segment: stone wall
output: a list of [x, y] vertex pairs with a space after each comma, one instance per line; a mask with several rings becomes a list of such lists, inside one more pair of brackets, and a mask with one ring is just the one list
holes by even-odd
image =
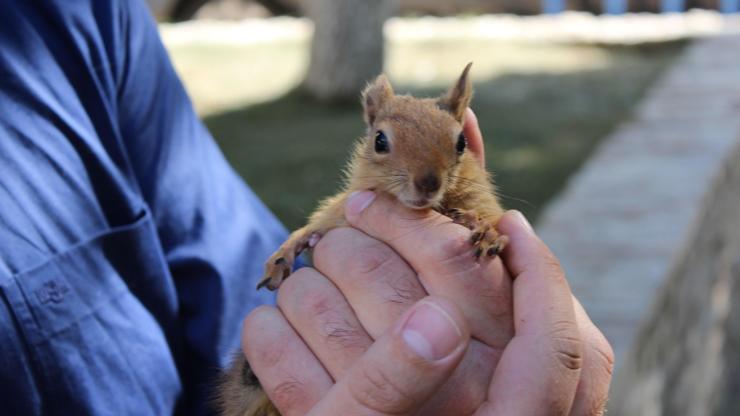
[[725, 34], [695, 40], [648, 92], [630, 120], [609, 135], [540, 218], [536, 229], [561, 261], [575, 295], [614, 347], [616, 372], [609, 408], [609, 415], [640, 416], [675, 415], [740, 415], [740, 375], [740, 153], [740, 36], [730, 31], [732, 20], [723, 19]]
[[691, 237], [690, 229], [701, 211], [705, 199], [727, 156], [740, 140], [740, 76], [740, 54], [728, 52], [740, 50], [740, 36], [728, 35], [695, 40], [653, 85], [636, 109], [632, 118], [610, 134], [576, 174], [570, 178], [567, 186], [547, 207], [537, 223], [538, 232], [559, 258], [566, 272], [573, 291], [595, 323], [604, 333], [614, 348], [618, 369], [634, 344], [639, 329], [652, 310], [656, 297], [667, 280], [680, 250]]
[[[740, 146], [729, 155], [709, 192], [696, 226], [692, 229], [689, 241], [678, 258], [647, 322], [643, 325], [634, 348], [623, 363], [613, 388], [609, 407], [611, 415], [687, 415], [740, 415]], [[686, 224], [675, 224], [682, 228]]]

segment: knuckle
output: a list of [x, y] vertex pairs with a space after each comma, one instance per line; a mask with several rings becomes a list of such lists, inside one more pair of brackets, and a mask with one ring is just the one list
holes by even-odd
[[578, 329], [574, 322], [566, 321], [556, 322], [549, 335], [549, 341], [553, 352], [559, 365], [568, 370], [578, 371], [583, 367], [583, 342], [579, 335]]
[[350, 377], [348, 387], [352, 399], [361, 407], [377, 413], [389, 415], [399, 415], [408, 414], [413, 407], [414, 403], [413, 397], [407, 392], [397, 386], [392, 378], [387, 376], [381, 366], [363, 365], [357, 368], [362, 373], [357, 377]]
[[389, 267], [392, 266], [397, 257], [394, 251], [390, 247], [376, 241], [374, 244], [369, 244], [363, 247], [362, 254], [351, 258], [349, 266], [352, 271], [364, 276], [371, 277], [380, 274], [384, 274]]
[[420, 284], [415, 273], [405, 274], [406, 273], [395, 276], [389, 276], [385, 281], [392, 292], [387, 300], [389, 303], [397, 305], [409, 305], [421, 299], [426, 296], [426, 293]]
[[[378, 283], [387, 284], [391, 290], [391, 297], [387, 301], [398, 304], [407, 304], [411, 301], [415, 301], [424, 297], [425, 293], [418, 281], [418, 277], [399, 255], [389, 246], [362, 233], [352, 230], [358, 233], [350, 242], [352, 255], [344, 256], [338, 260], [339, 264], [334, 270], [342, 270], [342, 273], [335, 273], [332, 279], [340, 286], [346, 283], [355, 288], [365, 288], [373, 287]], [[346, 252], [349, 239], [342, 242], [328, 241], [329, 248], [335, 244], [342, 243]], [[322, 267], [326, 264], [317, 262], [317, 267]]]
[[[316, 328], [316, 334], [324, 340], [328, 346], [340, 350], [351, 348], [366, 348], [366, 342], [369, 338], [361, 327], [348, 316], [349, 311], [345, 305], [345, 300], [338, 292], [322, 284], [315, 284], [307, 281], [315, 277], [306, 276], [306, 283], [296, 284], [286, 287], [288, 295], [283, 298], [279, 298], [278, 302], [293, 324], [301, 326], [309, 324], [312, 328]], [[292, 287], [300, 287], [296, 289]]]
[[340, 318], [341, 319], [329, 320], [324, 325], [324, 334], [328, 345], [338, 350], [357, 349], [365, 349], [368, 345], [369, 338], [365, 332], [347, 320]]
[[306, 313], [310, 316], [320, 317], [334, 312], [337, 308], [336, 301], [331, 292], [323, 290], [308, 290], [302, 294], [302, 299], [298, 306], [302, 311], [302, 313]]
[[602, 332], [592, 322], [588, 321], [584, 323], [584, 339], [587, 350], [587, 360], [594, 362], [594, 364], [589, 364], [590, 368], [594, 366], [603, 371], [604, 375], [608, 378], [612, 377], [615, 360], [615, 355], [612, 346]]
[[601, 341], [594, 344], [590, 345], [590, 347], [595, 353], [599, 358], [602, 368], [609, 377], [611, 377], [613, 373], [615, 358], [614, 352], [611, 346], [606, 339], [602, 337]]
[[268, 396], [279, 409], [284, 412], [287, 410], [295, 408], [308, 399], [304, 384], [298, 380], [292, 378], [281, 382], [266, 390]]
[[328, 282], [314, 270], [309, 268], [304, 268], [285, 281], [279, 290], [277, 302], [280, 308], [290, 320], [301, 319], [305, 317], [320, 317], [338, 309], [338, 293], [334, 290], [330, 290]]
[[353, 280], [361, 283], [365, 281], [376, 281], [380, 278], [404, 269], [405, 264], [391, 247], [357, 230], [346, 228], [333, 230], [324, 237], [315, 248], [314, 257], [315, 264], [319, 269], [331, 274], [331, 280]]

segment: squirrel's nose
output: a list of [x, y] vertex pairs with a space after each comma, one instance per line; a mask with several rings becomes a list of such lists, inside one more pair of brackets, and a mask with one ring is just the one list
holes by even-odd
[[421, 193], [428, 195], [432, 194], [439, 190], [441, 184], [438, 176], [433, 173], [429, 173], [419, 178], [415, 178], [414, 184], [417, 190]]

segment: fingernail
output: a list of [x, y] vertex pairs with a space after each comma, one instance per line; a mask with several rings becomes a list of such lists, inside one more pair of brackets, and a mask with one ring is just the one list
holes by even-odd
[[463, 334], [448, 313], [439, 306], [429, 302], [421, 302], [412, 313], [403, 327], [402, 336], [407, 345], [419, 356], [430, 361], [437, 361], [450, 355], [460, 344]]
[[534, 233], [534, 229], [526, 218], [521, 212], [514, 210], [513, 212], [517, 220], [523, 228], [531, 233]]
[[363, 211], [372, 203], [376, 196], [375, 192], [367, 191], [357, 191], [350, 194], [347, 201], [345, 208], [348, 214], [357, 215]]

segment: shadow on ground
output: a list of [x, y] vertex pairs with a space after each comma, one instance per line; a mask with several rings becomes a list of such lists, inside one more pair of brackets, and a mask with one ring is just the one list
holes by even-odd
[[[622, 121], [629, 117], [633, 108], [659, 73], [667, 67], [686, 42], [668, 43], [625, 47], [603, 46], [615, 58], [607, 69], [557, 74], [511, 74], [476, 83], [473, 107], [478, 115], [485, 140], [488, 167], [494, 171], [505, 207], [518, 209], [535, 220], [548, 200], [556, 194], [603, 138]], [[231, 163], [269, 207], [292, 229], [302, 225], [320, 198], [333, 194], [340, 187], [342, 170], [354, 141], [365, 132], [359, 102], [346, 105], [326, 105], [317, 103], [299, 92], [293, 92], [277, 100], [207, 117], [205, 122]], [[437, 96], [441, 91], [425, 91], [399, 86], [396, 91], [426, 96]]]

